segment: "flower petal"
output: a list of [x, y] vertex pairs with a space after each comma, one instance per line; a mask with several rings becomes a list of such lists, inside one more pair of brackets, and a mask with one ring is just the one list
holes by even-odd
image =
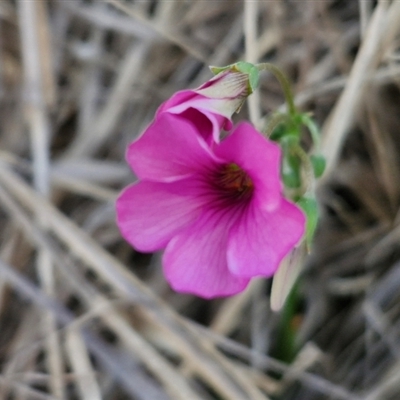
[[168, 113], [163, 113], [148, 127], [141, 137], [129, 146], [127, 154], [127, 160], [133, 170], [139, 179], [143, 179], [157, 181], [171, 181], [179, 179], [208, 166], [213, 159], [215, 159], [206, 143], [192, 124], [179, 116]]
[[191, 100], [192, 99], [197, 95], [195, 91], [193, 90], [183, 90], [177, 92], [167, 100], [163, 103], [160, 106], [157, 111], [156, 116], [156, 117], [160, 115], [162, 113], [166, 112], [173, 107], [174, 107]]
[[168, 244], [164, 255], [163, 262], [165, 275], [171, 286], [175, 291], [195, 294], [205, 298], [233, 295], [244, 290], [250, 280], [232, 275], [227, 267], [226, 250], [228, 237], [233, 215], [224, 211], [214, 212], [208, 210], [200, 216], [196, 222], [184, 230]]
[[255, 191], [255, 201], [268, 211], [271, 211], [280, 205], [282, 186], [280, 176], [280, 165], [281, 151], [278, 145], [268, 140], [264, 137], [249, 123], [241, 123], [236, 128], [227, 138], [222, 141], [219, 147], [215, 149], [216, 155], [230, 163], [234, 163], [241, 167], [250, 177], [254, 183]]
[[244, 100], [241, 99], [237, 100], [208, 98], [200, 95], [197, 95], [187, 101], [169, 108], [164, 111], [170, 113], [179, 115], [189, 120], [197, 127], [201, 129], [202, 136], [207, 140], [209, 138], [219, 142], [220, 131], [223, 129], [228, 130], [232, 128], [231, 116]]
[[232, 125], [232, 123], [222, 116], [205, 110], [201, 110], [194, 108], [187, 108], [181, 113], [179, 113], [179, 117], [186, 120], [191, 123], [201, 137], [210, 145], [214, 142], [219, 142], [219, 138], [222, 127], [229, 129]]
[[240, 99], [242, 102], [249, 94], [249, 77], [248, 73], [234, 72], [227, 70], [218, 74], [197, 89], [196, 92], [210, 98], [229, 99]]
[[123, 236], [132, 246], [141, 251], [148, 252], [159, 250], [165, 247], [170, 239], [198, 217], [202, 205], [205, 199], [199, 195], [199, 188], [196, 184], [196, 180], [192, 178], [170, 183], [149, 182], [143, 181], [130, 186], [123, 191], [116, 202], [117, 214], [117, 223]]
[[291, 251], [301, 238], [304, 232], [305, 218], [301, 210], [295, 205], [283, 198], [279, 207], [272, 212], [268, 212], [254, 204], [250, 204], [248, 208], [231, 229], [228, 244], [227, 256], [229, 268], [232, 273], [238, 276], [248, 278], [258, 276], [270, 276], [274, 274], [283, 258]]
[[[201, 127], [201, 133], [207, 142], [211, 139], [218, 143], [221, 129], [230, 130], [232, 128], [231, 116], [240, 106], [243, 102], [243, 97], [237, 94], [238, 89], [234, 87], [235, 91], [231, 90], [229, 94], [232, 96], [238, 96], [232, 99], [228, 98], [221, 98], [221, 93], [215, 85], [220, 79], [214, 82], [214, 78], [195, 90], [185, 90], [178, 92], [160, 106], [156, 115], [158, 117], [163, 113], [170, 113], [179, 115], [189, 120], [197, 127]], [[209, 95], [202, 95], [201, 90], [209, 91]]]

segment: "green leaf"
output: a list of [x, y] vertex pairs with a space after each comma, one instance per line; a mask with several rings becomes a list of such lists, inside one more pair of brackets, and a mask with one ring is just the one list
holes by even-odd
[[326, 162], [325, 158], [321, 155], [311, 155], [310, 160], [312, 164], [314, 173], [314, 176], [317, 178], [321, 177], [324, 171], [326, 166]]
[[[291, 124], [289, 120], [278, 124], [275, 128], [269, 138], [274, 141], [279, 142], [284, 146], [290, 147], [299, 144], [300, 137], [299, 132], [296, 127]], [[282, 115], [285, 117], [287, 115]]]
[[318, 206], [315, 198], [307, 197], [302, 197], [296, 204], [302, 209], [306, 216], [306, 242], [308, 251], [310, 251], [312, 242], [317, 225], [318, 219]]
[[272, 132], [269, 138], [270, 140], [278, 142], [282, 138], [283, 138], [286, 132], [286, 125], [283, 123], [279, 123]]

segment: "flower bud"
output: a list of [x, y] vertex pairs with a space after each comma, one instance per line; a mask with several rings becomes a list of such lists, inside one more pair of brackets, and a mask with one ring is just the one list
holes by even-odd
[[[156, 119], [163, 113], [168, 113], [173, 114], [180, 118], [185, 118], [195, 125], [202, 127], [202, 132], [205, 132], [205, 138], [207, 142], [215, 141], [219, 142], [220, 134], [221, 130], [230, 130], [232, 126], [231, 118], [234, 113], [239, 111], [244, 101], [253, 92], [255, 81], [250, 82], [250, 74], [247, 72], [243, 72], [236, 67], [237, 63], [232, 66], [222, 67], [221, 72], [198, 88], [191, 90], [184, 90], [176, 93], [171, 98], [161, 105], [156, 114]], [[214, 72], [216, 67], [212, 67]]]

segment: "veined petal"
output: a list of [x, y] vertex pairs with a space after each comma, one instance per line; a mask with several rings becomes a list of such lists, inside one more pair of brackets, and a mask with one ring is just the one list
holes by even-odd
[[172, 288], [176, 291], [195, 294], [205, 298], [233, 295], [244, 290], [248, 283], [249, 279], [232, 275], [228, 268], [226, 256], [227, 241], [232, 220], [236, 216], [231, 213], [220, 210], [213, 211], [207, 210], [197, 219], [195, 223], [189, 226], [177, 236], [169, 242], [164, 255], [163, 262], [165, 275]]
[[165, 247], [172, 237], [194, 221], [201, 212], [201, 207], [206, 200], [201, 195], [201, 188], [197, 186], [196, 179], [191, 178], [169, 183], [149, 182], [143, 181], [130, 186], [123, 191], [116, 202], [117, 214], [117, 223], [123, 236], [132, 246], [141, 251], [148, 252], [159, 250]]
[[280, 165], [281, 151], [279, 146], [263, 137], [250, 123], [241, 123], [236, 128], [215, 150], [216, 155], [230, 163], [235, 163], [247, 173], [251, 178], [254, 184], [255, 189], [254, 193], [256, 202], [269, 212], [280, 205], [282, 186], [280, 176]]
[[295, 205], [283, 198], [278, 208], [271, 212], [258, 207], [254, 204], [250, 204], [246, 211], [242, 215], [231, 229], [227, 249], [227, 256], [229, 268], [232, 273], [240, 277], [249, 278], [257, 276], [270, 276], [274, 274], [283, 258], [290, 252], [299, 241], [304, 233], [305, 225], [305, 217], [301, 210]]
[[220, 73], [197, 89], [196, 92], [210, 98], [230, 99], [237, 98], [245, 99], [249, 94], [249, 74], [238, 72], [226, 71]]
[[242, 100], [235, 103], [235, 100], [212, 98], [208, 98], [201, 95], [197, 95], [191, 99], [187, 101], [177, 105], [166, 110], [163, 112], [169, 112], [175, 114], [180, 114], [189, 108], [193, 108], [202, 111], [207, 112], [207, 111], [216, 113], [229, 119], [235, 110], [234, 106], [229, 106], [232, 104], [239, 105]]
[[129, 146], [127, 154], [127, 160], [133, 170], [140, 179], [169, 182], [185, 177], [206, 167], [216, 159], [196, 128], [189, 122], [177, 115], [167, 113], [163, 113], [148, 127], [141, 137]]

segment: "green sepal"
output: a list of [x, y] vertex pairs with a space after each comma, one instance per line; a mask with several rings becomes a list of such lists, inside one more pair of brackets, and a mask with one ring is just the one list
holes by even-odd
[[239, 63], [234, 64], [235, 69], [239, 72], [245, 73], [248, 74], [249, 78], [249, 86], [252, 94], [257, 87], [258, 87], [259, 81], [259, 69], [253, 64], [247, 62], [241, 61], [237, 62]]
[[249, 73], [249, 84], [251, 92], [251, 93], [255, 91], [253, 90], [256, 90], [259, 84], [259, 70], [255, 67], [253, 67]]
[[321, 177], [325, 170], [326, 164], [325, 156], [324, 158], [322, 155], [311, 155], [310, 160], [312, 164], [314, 173], [314, 176], [317, 178]]
[[236, 71], [249, 74], [252, 69], [255, 68], [254, 64], [249, 63], [244, 61], [240, 61], [234, 64], [233, 65], [236, 70]]
[[227, 70], [231, 70], [233, 72], [240, 72], [244, 73], [249, 74], [253, 68], [254, 68], [258, 69], [252, 64], [247, 62], [241, 61], [239, 61], [239, 62], [225, 66], [221, 67], [215, 66], [211, 66], [209, 67], [211, 71], [214, 75], [216, 75]]
[[305, 235], [306, 243], [308, 251], [310, 251], [312, 242], [317, 225], [318, 221], [318, 206], [315, 198], [309, 197], [303, 197], [298, 200], [297, 205], [302, 209], [306, 216], [306, 231]]
[[249, 94], [253, 93], [258, 86], [259, 82], [259, 69], [253, 64], [242, 61], [226, 66], [222, 67], [211, 66], [209, 67], [212, 73], [216, 75], [222, 72], [229, 70], [233, 72], [238, 72], [243, 73], [248, 75], [249, 80], [248, 85], [249, 83]]
[[228, 70], [234, 70], [234, 68], [235, 64], [230, 64], [232, 65], [224, 66], [225, 67], [209, 66], [209, 67], [211, 71], [214, 75], [217, 75], [222, 72]]

